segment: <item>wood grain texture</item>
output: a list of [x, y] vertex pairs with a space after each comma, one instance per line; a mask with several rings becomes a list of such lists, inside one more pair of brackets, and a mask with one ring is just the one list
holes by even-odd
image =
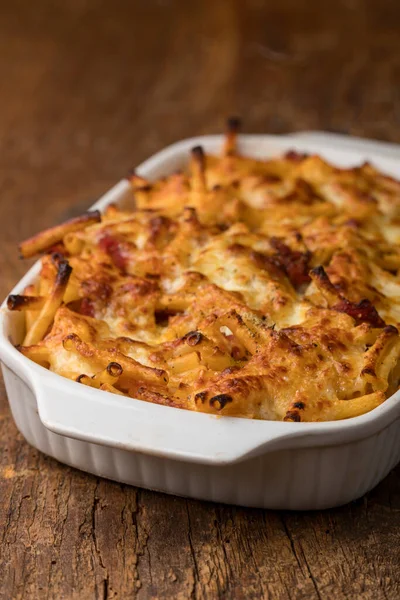
[[[283, 0], [276, 2], [139, 0], [135, 1], [55, 0], [13, 0], [0, 8], [0, 290], [3, 297], [28, 267], [17, 259], [17, 241], [83, 210], [132, 166], [167, 144], [187, 136], [219, 131], [226, 115], [242, 114], [248, 132], [285, 132], [308, 129], [332, 130], [395, 141], [400, 140], [400, 4], [396, 1], [345, 0], [334, 2]], [[396, 599], [400, 597], [400, 468], [395, 469], [378, 487], [361, 500], [340, 509], [312, 513], [293, 513], [243, 509], [175, 498], [102, 480], [63, 466], [30, 448], [14, 427], [3, 386], [0, 390], [0, 599], [123, 599], [127, 598], [222, 599]]]

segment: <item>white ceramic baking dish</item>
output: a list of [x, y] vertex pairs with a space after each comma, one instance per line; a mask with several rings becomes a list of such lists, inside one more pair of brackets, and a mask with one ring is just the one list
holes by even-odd
[[[23, 320], [20, 313], [10, 313], [3, 304], [0, 317], [0, 356], [11, 409], [18, 428], [30, 444], [60, 461], [97, 475], [134, 485], [179, 495], [234, 504], [270, 508], [299, 509], [319, 509], [343, 504], [359, 497], [372, 488], [396, 465], [400, 458], [400, 397], [399, 392], [370, 413], [344, 421], [320, 423], [272, 422], [213, 416], [157, 405], [88, 388], [48, 371], [21, 355], [12, 345], [21, 341], [23, 334]], [[311, 132], [284, 136], [242, 136], [240, 143], [243, 153], [254, 156], [267, 157], [293, 148], [299, 151], [316, 152], [338, 165], [350, 166], [367, 159], [388, 173], [400, 177], [400, 150], [398, 146]], [[150, 179], [169, 173], [186, 163], [189, 149], [201, 143], [208, 152], [220, 152], [222, 140], [221, 136], [206, 136], [177, 143], [157, 154], [140, 166], [137, 172]], [[111, 202], [127, 202], [131, 196], [127, 182], [121, 181], [94, 206], [101, 209]], [[18, 293], [37, 276], [39, 268], [37, 263], [11, 292]]]

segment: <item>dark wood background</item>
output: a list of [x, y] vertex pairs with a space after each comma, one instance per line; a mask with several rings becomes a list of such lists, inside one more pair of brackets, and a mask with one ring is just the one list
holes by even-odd
[[[323, 129], [394, 141], [400, 140], [400, 2], [388, 1], [337, 0], [329, 3], [318, 0], [241, 1], [174, 1], [16, 0], [0, 5], [0, 290], [3, 297], [28, 267], [17, 259], [17, 241], [84, 209], [134, 165], [170, 142], [192, 135], [219, 131], [227, 114], [242, 114], [247, 132], [284, 132], [309, 129]], [[30, 448], [15, 429], [0, 382], [0, 599], [52, 599], [199, 598], [342, 599], [396, 599], [400, 597], [400, 471], [398, 467], [365, 498], [340, 509], [311, 513], [294, 513], [244, 509], [175, 498], [102, 480], [68, 468]]]

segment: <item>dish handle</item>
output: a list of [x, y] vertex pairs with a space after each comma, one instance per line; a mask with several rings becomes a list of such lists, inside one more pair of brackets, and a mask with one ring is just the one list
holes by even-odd
[[293, 448], [340, 444], [365, 437], [393, 421], [395, 416], [388, 406], [371, 417], [372, 413], [344, 421], [321, 423], [301, 423], [265, 421], [231, 417], [222, 417], [154, 404], [90, 388], [49, 373], [48, 384], [35, 378], [33, 385], [37, 400], [40, 419], [46, 428], [60, 435], [126, 450], [167, 457], [172, 459], [218, 465], [229, 464], [272, 451]]

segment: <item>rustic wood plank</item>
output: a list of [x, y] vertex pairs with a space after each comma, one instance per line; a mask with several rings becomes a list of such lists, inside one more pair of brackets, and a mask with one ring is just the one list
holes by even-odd
[[[74, 0], [70, 2], [43, 0], [39, 3], [16, 0], [0, 10], [0, 62], [1, 84], [0, 139], [0, 290], [3, 296], [25, 271], [28, 265], [17, 260], [17, 241], [85, 209], [131, 167], [167, 144], [187, 136], [218, 131], [227, 114], [242, 113], [248, 132], [282, 132], [305, 129], [326, 129], [395, 141], [400, 139], [400, 100], [398, 88], [400, 69], [400, 5], [394, 1], [343, 0], [331, 6], [315, 1], [282, 0], [278, 3], [223, 1], [183, 2]], [[171, 598], [272, 599], [397, 599], [400, 595], [400, 467], [364, 498], [343, 508], [313, 513], [295, 513], [244, 509], [175, 498], [102, 480], [66, 467], [30, 448], [13, 425], [2, 383], [0, 389], [0, 547], [1, 599]]]

